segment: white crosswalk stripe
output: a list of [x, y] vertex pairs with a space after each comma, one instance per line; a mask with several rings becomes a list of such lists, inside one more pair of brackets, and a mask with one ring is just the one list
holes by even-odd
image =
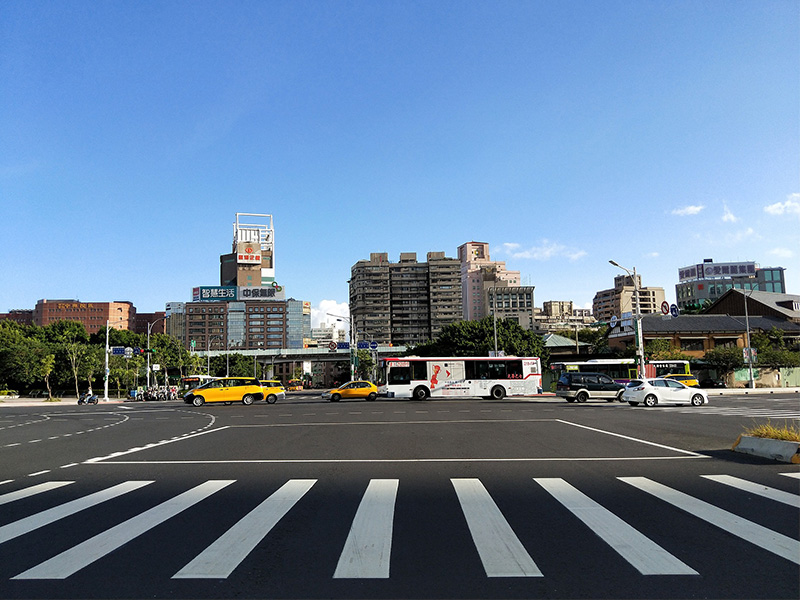
[[470, 531], [488, 577], [539, 577], [543, 575], [515, 534], [484, 486], [478, 479], [450, 479], [455, 489]]
[[703, 475], [704, 478], [714, 481], [768, 498], [795, 507], [800, 508], [800, 496], [758, 484], [735, 477], [727, 475]]
[[0, 495], [0, 505], [12, 502], [17, 500], [62, 487], [74, 483], [73, 481], [52, 481], [28, 487], [21, 490]]
[[64, 579], [99, 559], [145, 532], [234, 482], [233, 480], [207, 481], [206, 482], [133, 518], [102, 533], [14, 577], [15, 580], [28, 579]]
[[371, 480], [361, 501], [334, 574], [334, 578], [388, 578], [390, 571], [390, 559], [394, 510], [399, 481], [395, 479]]
[[615, 515], [575, 488], [561, 478], [535, 478], [533, 479], [590, 528], [643, 575], [697, 575], [696, 571], [659, 546]]
[[766, 550], [800, 565], [800, 542], [769, 529], [698, 499], [644, 477], [619, 477], [618, 479], [640, 489], [720, 528]]
[[263, 502], [237, 523], [203, 552], [173, 576], [173, 579], [190, 578], [227, 578], [240, 563], [288, 512], [311, 488], [317, 480], [291, 480]]
[[153, 483], [153, 481], [129, 481], [69, 502], [22, 519], [4, 526], [0, 527], [0, 544], [66, 517], [104, 502]]
[[[605, 507], [562, 477], [530, 478], [547, 493], [586, 527], [587, 535], [594, 534], [642, 575], [699, 575], [695, 569], [661, 546], [656, 535], [648, 537], [617, 515], [620, 506]], [[225, 579], [230, 577], [304, 497], [314, 490], [317, 479], [290, 479], [227, 529], [204, 549], [186, 548], [188, 562], [171, 579]], [[373, 479], [367, 484], [345, 540], [328, 539], [332, 552], [340, 552], [335, 572], [325, 575], [334, 579], [390, 579], [394, 523], [400, 481], [396, 479]], [[461, 526], [468, 530], [487, 577], [545, 577], [528, 551], [551, 552], [550, 548], [526, 548], [484, 484], [478, 478], [450, 478], [463, 518]], [[65, 579], [175, 516], [237, 481], [212, 479], [183, 492], [16, 575], [15, 580]], [[617, 477], [632, 488], [629, 494], [645, 493], [794, 563], [800, 564], [800, 542], [699, 499], [644, 477]], [[88, 508], [113, 506], [110, 501], [157, 482], [153, 481], [126, 481], [0, 526], [0, 544], [13, 541], [40, 528], [53, 527], [55, 523]], [[770, 501], [794, 508], [800, 507], [800, 495], [725, 474], [699, 475], [709, 489], [727, 485], [731, 494], [756, 494]], [[75, 482], [55, 481], [4, 494], [5, 502], [21, 501]], [[779, 475], [799, 479], [799, 472], [783, 472]], [[273, 535], [287, 535], [287, 527]]]

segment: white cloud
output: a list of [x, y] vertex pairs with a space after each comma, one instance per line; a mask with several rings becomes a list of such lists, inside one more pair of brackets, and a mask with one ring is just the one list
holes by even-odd
[[323, 323], [329, 326], [333, 325], [338, 329], [343, 329], [349, 332], [349, 324], [345, 319], [337, 321], [337, 317], [332, 315], [336, 315], [339, 317], [349, 318], [349, 304], [342, 302], [338, 302], [334, 300], [322, 300], [317, 307], [312, 307], [311, 314], [312, 327], [318, 327]]
[[661, 255], [660, 254], [659, 252], [651, 252], [645, 255], [648, 258], [657, 258]]
[[671, 214], [679, 216], [686, 216], [695, 215], [701, 212], [706, 206], [700, 205], [691, 205], [683, 208], [673, 210]]
[[764, 207], [764, 211], [774, 216], [789, 215], [795, 215], [800, 217], [800, 193], [796, 193], [788, 195], [786, 202], [780, 202], [770, 205]]
[[726, 242], [731, 243], [738, 243], [752, 238], [757, 237], [753, 228], [748, 227], [747, 229], [743, 230], [730, 234], [726, 236]]
[[740, 219], [734, 215], [729, 209], [727, 205], [724, 205], [724, 210], [722, 218], [722, 222], [736, 223]]
[[578, 260], [587, 254], [584, 250], [568, 247], [562, 244], [543, 239], [539, 245], [531, 247], [523, 250], [521, 245], [516, 243], [504, 243], [503, 247], [508, 254], [513, 258], [531, 259], [535, 260], [544, 261], [557, 257], [564, 257], [572, 261]]
[[789, 259], [794, 257], [794, 253], [792, 250], [785, 248], [775, 248], [767, 252], [770, 254], [778, 258], [785, 259]]

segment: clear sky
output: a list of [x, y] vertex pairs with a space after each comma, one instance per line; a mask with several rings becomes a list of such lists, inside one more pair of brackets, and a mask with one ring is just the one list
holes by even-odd
[[0, 311], [33, 307], [40, 298], [76, 298], [82, 301], [131, 300], [141, 312], [162, 311], [167, 301], [190, 301], [192, 286], [219, 284], [219, 255], [230, 251], [235, 212], [268, 213], [274, 215], [277, 278], [290, 295], [326, 312], [346, 310], [350, 266], [376, 251], [397, 261], [401, 252], [442, 251], [455, 258], [458, 245], [471, 240], [490, 243], [491, 257], [522, 273], [522, 283], [536, 286], [536, 302], [570, 300], [583, 307], [620, 272], [608, 259], [641, 272], [644, 286], [662, 286], [673, 303], [679, 268], [711, 258], [718, 262], [754, 260], [762, 266], [785, 266], [788, 291], [800, 295], [800, 6], [796, 0], [726, 1], [325, 1], [55, 1], [5, 0], [0, 3], [0, 207], [2, 211]]

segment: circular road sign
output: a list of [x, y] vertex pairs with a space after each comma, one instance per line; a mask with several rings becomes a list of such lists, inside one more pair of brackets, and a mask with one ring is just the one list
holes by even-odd
[[337, 343], [333, 341], [331, 341], [328, 345], [329, 349], [332, 350], [336, 350], [337, 348]]
[[378, 348], [378, 343], [374, 341], [373, 341], [371, 342], [370, 343], [370, 349], [375, 350]]
[[610, 327], [612, 328], [616, 327], [617, 321], [617, 316], [615, 315], [611, 317], [610, 323]]
[[679, 315], [679, 309], [677, 305], [673, 303], [670, 307], [670, 311], [672, 316], [677, 318]]
[[670, 306], [668, 302], [664, 300], [661, 304], [661, 310], [664, 315], [669, 314], [670, 312]]

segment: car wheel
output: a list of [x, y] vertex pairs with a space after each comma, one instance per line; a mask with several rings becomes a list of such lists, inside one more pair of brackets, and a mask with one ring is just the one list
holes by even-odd
[[231, 402], [224, 402], [224, 405], [228, 406], [231, 405]]
[[337, 402], [339, 401], [341, 397], [340, 394], [332, 394], [330, 400], [332, 402]]
[[274, 394], [269, 394], [266, 399], [267, 403], [272, 404], [273, 404], [276, 402], [277, 398], [278, 397]]
[[423, 386], [419, 386], [414, 390], [413, 395], [414, 400], [426, 400], [429, 395], [429, 391]]
[[691, 401], [692, 406], [701, 406], [703, 403], [703, 399], [702, 395], [698, 394], [696, 394], [692, 396]]
[[587, 393], [585, 392], [579, 392], [576, 397], [576, 400], [581, 403], [583, 403], [587, 401], [589, 397]]
[[368, 401], [375, 401], [377, 397], [377, 394], [373, 392], [371, 392], [366, 399]]
[[616, 395], [616, 400], [619, 402], [624, 402], [623, 398], [624, 390], [621, 390], [617, 396]]
[[492, 388], [491, 393], [491, 397], [496, 400], [502, 399], [506, 396], [506, 392], [503, 387], [498, 385]]
[[246, 394], [242, 399], [242, 403], [245, 405], [252, 405], [254, 401], [254, 396], [250, 394]]
[[639, 402], [633, 401], [628, 401], [629, 405], [632, 406], [638, 406], [639, 404]]
[[652, 407], [656, 405], [658, 401], [657, 402], [657, 397], [654, 395], [650, 394], [645, 397], [644, 402], [645, 406], [650, 407]]
[[192, 404], [197, 407], [202, 406], [205, 402], [203, 397], [201, 396], [194, 396], [192, 399]]

